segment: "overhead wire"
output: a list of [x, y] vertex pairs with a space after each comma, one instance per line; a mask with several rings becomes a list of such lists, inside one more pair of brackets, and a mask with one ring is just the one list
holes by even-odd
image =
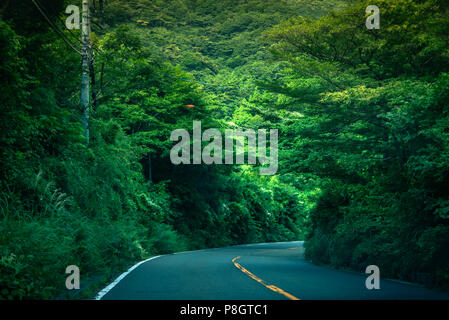
[[82, 53], [77, 49], [74, 46], [64, 34], [56, 27], [46, 14], [42, 8], [38, 3], [37, 0], [32, 0], [33, 3], [40, 13], [45, 19], [50, 26], [60, 37], [71, 49], [77, 53], [82, 56]]
[[[189, 82], [196, 83], [207, 86], [211, 86], [219, 88], [242, 90], [252, 91], [256, 90], [265, 91], [265, 89], [251, 88], [245, 88], [225, 85], [215, 84], [204, 82], [183, 78], [172, 76], [168, 76], [179, 80]], [[35, 3], [39, 0], [32, 0], [46, 19], [57, 32], [61, 34], [60, 30], [54, 25], [43, 11], [44, 10]], [[71, 30], [67, 28], [65, 24], [59, 16], [58, 17], [59, 20], [70, 33], [73, 38], [81, 44], [83, 44], [81, 40], [77, 39], [76, 35]], [[119, 62], [125, 63], [132, 66], [136, 65], [128, 61], [124, 61], [121, 59], [115, 56], [110, 56], [118, 60], [122, 60]], [[98, 53], [102, 53], [103, 51], [95, 46], [93, 43], [88, 44]], [[82, 54], [80, 52], [71, 46], [77, 53]]]
[[[48, 17], [44, 10], [42, 5], [36, 0], [32, 0], [33, 3], [48, 23], [53, 30], [56, 31], [61, 38], [65, 42], [70, 46], [70, 48], [80, 55], [83, 55], [80, 51], [76, 49], [66, 36], [57, 27]], [[202, 82], [195, 80], [173, 76], [169, 76], [170, 78], [174, 78], [182, 81], [200, 84], [206, 86], [210, 86], [219, 88], [240, 90], [253, 91], [258, 90], [262, 91], [266, 91], [265, 89], [257, 88], [245, 88], [241, 87], [224, 85]], [[68, 30], [73, 39], [83, 45], [83, 42], [75, 35], [71, 29], [67, 28], [66, 23], [57, 15], [58, 20], [64, 25], [64, 28]], [[127, 65], [135, 66], [135, 64], [112, 55], [109, 55], [113, 58], [119, 60], [119, 62], [129, 64]], [[113, 80], [109, 80], [105, 85], [101, 87], [99, 93], [98, 91], [96, 101], [102, 94], [103, 88], [109, 84]], [[101, 49], [96, 47], [92, 42], [88, 44], [98, 53], [104, 53]], [[108, 58], [106, 55], [106, 59], [109, 60]]]
[[[54, 14], [64, 27], [64, 29], [69, 31], [70, 35], [71, 35], [75, 42], [79, 42], [82, 46], [83, 44], [83, 43], [73, 31], [66, 26], [66, 24], [56, 12], [52, 9], [52, 13]], [[88, 44], [98, 53], [101, 53], [101, 49], [97, 48], [93, 43]], [[43, 10], [44, 12], [45, 10], [45, 8], [38, 2]], [[93, 17], [91, 16], [90, 16], [88, 17]], [[35, 0], [37, 1], [39, 0]]]

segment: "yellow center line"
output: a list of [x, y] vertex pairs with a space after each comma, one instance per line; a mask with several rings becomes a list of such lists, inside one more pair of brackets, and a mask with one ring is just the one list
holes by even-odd
[[273, 285], [268, 284], [263, 280], [258, 277], [246, 269], [238, 263], [235, 261], [241, 258], [242, 257], [238, 256], [231, 260], [237, 268], [267, 288], [273, 291], [281, 294], [292, 300], [300, 300], [300, 299], [281, 289]]

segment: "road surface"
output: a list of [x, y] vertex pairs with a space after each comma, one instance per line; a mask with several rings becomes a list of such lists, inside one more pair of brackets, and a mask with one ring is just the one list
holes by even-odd
[[365, 281], [368, 275], [337, 270], [323, 266], [317, 266], [305, 260], [303, 256], [303, 241], [291, 242], [244, 245], [171, 254], [159, 256], [135, 266], [133, 270], [124, 274], [97, 295], [97, 299], [108, 300], [144, 299], [159, 300], [267, 300], [288, 299], [292, 300], [329, 299], [449, 299], [449, 293], [429, 290], [420, 286], [383, 279], [381, 270], [380, 290], [368, 290], [365, 286]]

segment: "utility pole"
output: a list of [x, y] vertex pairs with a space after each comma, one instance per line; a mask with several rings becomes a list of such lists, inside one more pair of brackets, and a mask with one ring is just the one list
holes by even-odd
[[89, 110], [90, 106], [89, 91], [89, 62], [91, 55], [90, 50], [90, 25], [89, 21], [90, 17], [89, 12], [89, 0], [82, 0], [82, 24], [81, 28], [82, 34], [82, 46], [81, 50], [82, 56], [82, 67], [81, 90], [81, 105], [83, 109], [83, 117], [82, 121], [83, 129], [87, 144], [89, 144]]
[[148, 172], [149, 176], [149, 181], [152, 182], [152, 169], [151, 156], [151, 152], [149, 152], [148, 155], [148, 160], [149, 168]]

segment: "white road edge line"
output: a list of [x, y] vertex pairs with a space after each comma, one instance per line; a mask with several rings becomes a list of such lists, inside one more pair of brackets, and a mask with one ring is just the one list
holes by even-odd
[[162, 256], [158, 255], [142, 261], [129, 268], [127, 271], [123, 273], [118, 277], [111, 283], [109, 285], [99, 292], [95, 298], [95, 300], [99, 300], [106, 294], [114, 287], [127, 275], [136, 268], [142, 264], [151, 260], [152, 260]]
[[[102, 290], [96, 295], [95, 300], [101, 300], [101, 298], [105, 295], [114, 287], [127, 275], [132, 271], [139, 266], [144, 263], [162, 256], [163, 255], [158, 255], [142, 261], [129, 268], [126, 272], [123, 273], [118, 277], [110, 284]], [[258, 243], [254, 244], [234, 245], [237, 246], [250, 246], [257, 245], [272, 244], [287, 243], [285, 242], [273, 242], [269, 243]], [[209, 250], [220, 249], [218, 248], [209, 248], [211, 249], [206, 249], [187, 251], [172, 253], [175, 254], [179, 254], [191, 252], [205, 251]], [[304, 243], [304, 241], [286, 241], [289, 242], [300, 242]]]

